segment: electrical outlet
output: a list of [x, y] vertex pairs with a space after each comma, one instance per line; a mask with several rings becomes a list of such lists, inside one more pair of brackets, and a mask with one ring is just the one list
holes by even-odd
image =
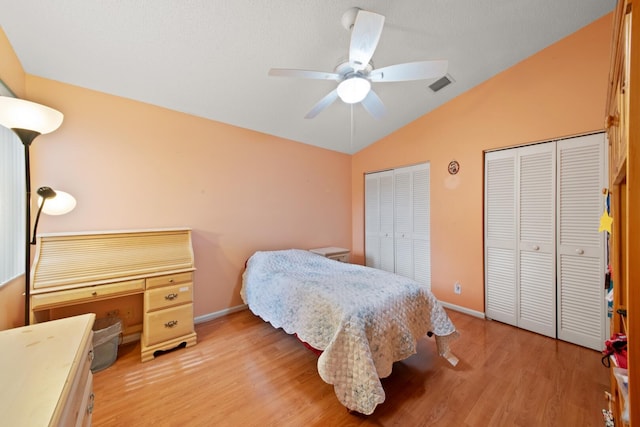
[[460, 283], [456, 281], [454, 284], [454, 290], [455, 294], [461, 294], [461, 285]]

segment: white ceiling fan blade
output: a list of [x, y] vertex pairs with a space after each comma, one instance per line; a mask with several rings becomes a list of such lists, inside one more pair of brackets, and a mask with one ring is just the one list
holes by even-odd
[[377, 119], [383, 118], [386, 114], [386, 109], [384, 105], [378, 95], [371, 89], [367, 95], [361, 103], [367, 112], [372, 116]]
[[364, 69], [368, 64], [371, 59], [378, 44], [383, 28], [385, 17], [376, 13], [360, 10], [356, 17], [351, 36], [349, 55], [349, 60], [356, 71]]
[[309, 111], [305, 117], [307, 119], [311, 119], [318, 115], [322, 111], [329, 106], [338, 98], [337, 89], [335, 89], [324, 97]]
[[388, 82], [405, 81], [438, 78], [443, 76], [447, 73], [448, 64], [448, 60], [433, 60], [431, 61], [423, 61], [400, 64], [393, 65], [373, 70], [369, 75], [370, 81], [381, 82]]
[[276, 76], [298, 78], [310, 79], [329, 80], [339, 80], [341, 76], [335, 73], [318, 71], [303, 70], [291, 69], [283, 69], [273, 68], [269, 70], [268, 76]]

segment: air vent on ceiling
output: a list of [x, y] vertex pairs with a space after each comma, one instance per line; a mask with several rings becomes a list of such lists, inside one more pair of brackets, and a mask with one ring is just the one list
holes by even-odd
[[453, 82], [454, 82], [453, 78], [448, 74], [446, 74], [446, 75], [429, 85], [429, 88], [434, 92], [436, 92], [447, 86]]

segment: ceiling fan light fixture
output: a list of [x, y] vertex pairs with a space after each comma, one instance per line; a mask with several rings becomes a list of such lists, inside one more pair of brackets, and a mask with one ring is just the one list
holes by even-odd
[[368, 94], [371, 88], [371, 83], [367, 79], [360, 77], [351, 77], [340, 82], [337, 88], [338, 95], [343, 102], [350, 104], [361, 102]]

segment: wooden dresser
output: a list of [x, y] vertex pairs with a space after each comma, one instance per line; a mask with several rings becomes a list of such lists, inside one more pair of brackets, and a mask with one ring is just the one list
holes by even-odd
[[627, 334], [628, 340], [628, 395], [627, 400], [612, 373], [611, 388], [615, 403], [614, 408], [616, 426], [640, 426], [640, 207], [640, 18], [640, 10], [633, 12], [634, 5], [640, 7], [638, 0], [619, 0], [614, 16], [613, 52], [611, 64], [606, 123], [609, 141], [611, 212], [613, 219], [610, 248], [614, 300], [611, 327], [611, 332]]
[[9, 426], [90, 426], [93, 407], [93, 389], [92, 374], [90, 368], [93, 357], [92, 340], [95, 314], [86, 314], [78, 316], [7, 330], [0, 332], [0, 376], [1, 380], [0, 395], [0, 424]]
[[93, 303], [142, 294], [143, 300], [142, 307], [135, 307], [136, 311], [142, 311], [141, 361], [152, 360], [158, 351], [169, 350], [181, 345], [190, 346], [196, 343], [193, 319], [193, 285], [194, 259], [191, 240], [191, 230], [187, 228], [136, 230], [47, 234], [38, 236], [31, 285], [31, 323], [50, 320], [54, 311], [68, 306], [89, 307]]

